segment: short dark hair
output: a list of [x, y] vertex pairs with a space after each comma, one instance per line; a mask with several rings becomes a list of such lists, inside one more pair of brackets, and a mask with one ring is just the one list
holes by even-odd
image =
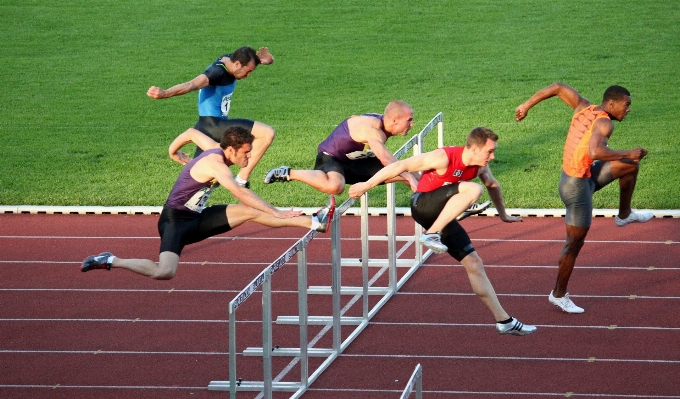
[[238, 61], [244, 66], [248, 64], [252, 61], [254, 61], [256, 66], [260, 64], [261, 62], [255, 50], [248, 46], [244, 46], [235, 50], [229, 57], [232, 62]]
[[249, 130], [241, 126], [235, 125], [226, 128], [222, 136], [220, 143], [220, 147], [224, 150], [230, 146], [236, 150], [240, 149], [245, 143], [253, 143], [254, 137]]
[[498, 141], [498, 135], [493, 132], [492, 130], [485, 127], [476, 127], [469, 132], [466, 141], [466, 147], [470, 148], [473, 146], [483, 147], [486, 143], [488, 139], [494, 141]]
[[624, 96], [630, 96], [630, 92], [625, 88], [621, 86], [617, 85], [613, 85], [606, 89], [603, 96], [603, 103], [609, 100], [619, 101], [623, 99]]

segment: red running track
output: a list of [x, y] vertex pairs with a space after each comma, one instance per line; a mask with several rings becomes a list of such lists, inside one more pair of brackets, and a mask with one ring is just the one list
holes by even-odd
[[[362, 333], [304, 394], [303, 398], [398, 398], [418, 362], [423, 366], [424, 398], [544, 398], [551, 397], [680, 398], [680, 219], [654, 219], [648, 223], [617, 228], [612, 219], [596, 218], [568, 287], [575, 302], [587, 310], [583, 315], [567, 315], [546, 301], [556, 274], [556, 261], [564, 235], [563, 218], [527, 218], [523, 223], [505, 224], [495, 217], [474, 217], [463, 222], [484, 262], [504, 309], [525, 323], [538, 325], [538, 332], [527, 337], [498, 336], [490, 312], [473, 296], [464, 269], [448, 255], [433, 255], [381, 310]], [[246, 224], [229, 233], [185, 248], [177, 277], [169, 281], [156, 281], [121, 270], [80, 273], [79, 264], [86, 256], [106, 250], [123, 257], [157, 258], [156, 216], [130, 215], [46, 215], [2, 214], [0, 250], [0, 398], [227, 398], [229, 393], [206, 390], [210, 380], [228, 380], [228, 302], [258, 274], [307, 231], [298, 228], [272, 229]], [[297, 268], [295, 258], [273, 276], [274, 315], [297, 315]], [[238, 311], [238, 350], [261, 345], [260, 297], [256, 292]], [[330, 235], [319, 235], [309, 244], [309, 285], [330, 285]], [[341, 219], [343, 235], [342, 257], [360, 257], [359, 217], [346, 216]], [[239, 357], [238, 375], [246, 380], [262, 380], [260, 359]], [[297, 327], [274, 325], [275, 344], [297, 346]], [[323, 296], [310, 296], [310, 315], [330, 315], [330, 300]], [[317, 347], [331, 347], [331, 335], [312, 325], [308, 337], [318, 337]], [[343, 269], [343, 285], [360, 285], [359, 268]], [[370, 234], [381, 234], [385, 219], [373, 216]], [[412, 219], [399, 217], [398, 232], [412, 231]], [[290, 359], [274, 357], [275, 376], [288, 365]], [[372, 257], [384, 258], [385, 245], [371, 243]], [[282, 381], [299, 381], [299, 367], [294, 367]], [[346, 315], [361, 315], [360, 300]], [[239, 392], [238, 398], [255, 398], [257, 393]], [[376, 283], [386, 285], [386, 272]], [[320, 360], [310, 359], [310, 371]], [[353, 298], [343, 295], [343, 306]], [[290, 396], [277, 392], [276, 399]]]

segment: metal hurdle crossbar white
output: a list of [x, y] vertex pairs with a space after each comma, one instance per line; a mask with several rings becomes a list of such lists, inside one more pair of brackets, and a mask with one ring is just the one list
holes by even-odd
[[402, 394], [401, 399], [408, 399], [415, 388], [416, 399], [422, 399], [422, 368], [421, 364], [418, 364], [415, 369], [404, 390]]

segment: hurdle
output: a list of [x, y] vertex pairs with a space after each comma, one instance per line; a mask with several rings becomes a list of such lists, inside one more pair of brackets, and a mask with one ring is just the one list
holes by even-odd
[[[331, 258], [332, 274], [330, 287], [307, 287], [306, 245], [319, 233], [311, 230], [264, 270], [229, 303], [229, 381], [211, 381], [208, 390], [229, 390], [231, 399], [236, 398], [237, 391], [261, 391], [266, 399], [272, 398], [272, 392], [292, 392], [291, 398], [299, 398], [316, 379], [347, 347], [368, 325], [369, 321], [432, 253], [429, 249], [425, 254], [418, 242], [422, 229], [414, 222], [415, 232], [413, 236], [396, 236], [395, 190], [394, 184], [387, 184], [387, 236], [368, 236], [368, 197], [366, 193], [361, 199], [361, 224], [362, 258], [358, 260], [341, 258], [341, 216], [356, 200], [349, 198], [337, 208], [331, 224]], [[281, 348], [273, 345], [272, 332], [272, 306], [271, 283], [273, 274], [297, 254], [298, 268], [298, 316], [278, 316], [276, 324], [294, 324], [299, 326], [300, 348]], [[237, 377], [236, 322], [236, 309], [242, 304], [260, 287], [262, 287], [262, 347], [249, 347], [242, 352], [242, 356], [256, 356], [263, 358], [263, 381], [243, 381]], [[436, 126], [439, 134], [438, 145], [443, 146], [442, 114], [438, 113], [421, 132], [413, 137], [396, 152], [395, 156], [399, 158], [412, 148], [415, 154], [421, 153], [424, 139]], [[288, 382], [274, 381], [272, 370], [272, 356], [294, 357], [291, 363], [300, 363], [300, 381]], [[308, 316], [308, 294], [332, 294], [332, 316]], [[332, 348], [313, 348], [308, 341], [308, 329], [309, 325], [322, 325], [332, 329]], [[406, 242], [405, 246], [415, 245], [415, 258], [401, 262], [410, 268], [405, 275], [397, 282], [397, 265], [396, 244], [397, 240]], [[341, 297], [344, 293], [363, 298], [362, 317], [343, 317]], [[353, 266], [362, 265], [362, 287], [342, 287], [342, 266]], [[369, 266], [389, 267], [389, 283], [387, 287], [369, 287]], [[388, 240], [388, 259], [368, 259], [369, 241]], [[310, 374], [308, 357], [325, 357], [324, 361]], [[357, 326], [346, 339], [342, 340], [341, 327], [347, 325]], [[376, 305], [369, 310], [368, 295], [384, 295]]]
[[422, 368], [421, 364], [418, 364], [415, 369], [404, 390], [401, 396], [401, 399], [408, 399], [415, 388], [416, 399], [422, 399]]

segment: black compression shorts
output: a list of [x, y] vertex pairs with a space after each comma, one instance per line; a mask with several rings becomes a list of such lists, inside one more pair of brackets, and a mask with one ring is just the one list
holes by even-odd
[[[205, 116], [201, 116], [195, 125], [194, 128], [209, 136], [218, 143], [220, 142], [223, 134], [227, 127], [232, 126], [242, 126], [252, 133], [252, 129], [255, 122], [247, 119], [224, 119], [217, 117]], [[194, 158], [201, 154], [202, 150], [197, 146]]]
[[[424, 228], [429, 229], [437, 218], [450, 198], [454, 195], [458, 193], [458, 184], [451, 184], [439, 188], [433, 191], [425, 193], [416, 193], [411, 196], [411, 210], [413, 219]], [[470, 239], [463, 227], [455, 219], [449, 222], [441, 232], [441, 240], [448, 248], [448, 253], [453, 257], [460, 262], [469, 254], [475, 251]]]
[[158, 223], [158, 230], [161, 238], [160, 253], [168, 251], [180, 255], [184, 246], [201, 241], [205, 239], [231, 230], [226, 214], [227, 205], [216, 205], [205, 208], [201, 213], [178, 210], [172, 208], [164, 207], [160, 216]]
[[316, 160], [314, 170], [320, 170], [326, 173], [331, 171], [339, 173], [344, 176], [346, 184], [353, 184], [367, 181], [383, 168], [384, 166], [379, 159], [373, 156], [368, 157], [345, 162], [340, 161], [334, 157], [323, 152], [318, 152]]

